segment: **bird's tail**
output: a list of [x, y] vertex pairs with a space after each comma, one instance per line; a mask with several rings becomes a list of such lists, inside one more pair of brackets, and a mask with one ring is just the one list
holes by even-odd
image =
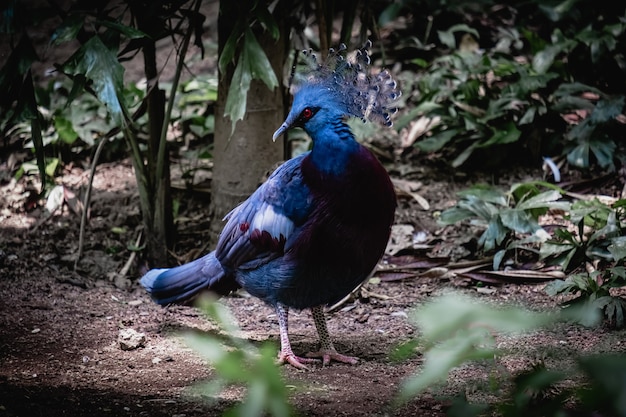
[[148, 292], [156, 303], [161, 305], [176, 304], [184, 304], [202, 291], [207, 289], [222, 295], [238, 288], [238, 286], [232, 277], [227, 274], [219, 261], [215, 257], [215, 253], [211, 252], [203, 257], [186, 264], [167, 269], [153, 269], [149, 271], [141, 278], [140, 283]]

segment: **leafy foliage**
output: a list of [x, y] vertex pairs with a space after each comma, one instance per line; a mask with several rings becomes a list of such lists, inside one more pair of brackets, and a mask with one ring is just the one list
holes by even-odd
[[424, 348], [424, 366], [420, 373], [408, 379], [401, 388], [400, 399], [404, 401], [418, 394], [427, 388], [444, 381], [451, 370], [468, 361], [492, 359], [496, 351], [494, 332], [508, 332], [513, 333], [533, 329], [549, 321], [548, 316], [513, 308], [505, 309], [495, 309], [463, 295], [450, 293], [433, 300], [420, 308], [412, 315], [412, 319], [420, 329]]
[[[408, 342], [412, 349], [405, 349], [406, 353], [414, 352], [414, 347], [419, 346], [423, 352], [424, 362], [422, 369], [403, 382], [397, 403], [402, 403], [429, 389], [435, 388], [445, 381], [450, 371], [464, 364], [479, 361], [496, 369], [498, 360], [508, 354], [496, 345], [496, 337], [503, 335], [512, 337], [552, 324], [561, 319], [558, 315], [531, 312], [514, 307], [498, 308], [487, 305], [469, 297], [449, 292], [432, 300], [415, 311], [411, 318], [420, 329], [420, 339]], [[626, 362], [623, 355], [580, 356], [573, 368], [550, 369], [543, 360], [515, 376], [498, 373], [496, 378], [503, 379], [491, 384], [492, 394], [499, 395], [495, 403], [471, 403], [462, 392], [453, 399], [447, 411], [447, 416], [475, 416], [500, 415], [506, 417], [534, 415], [549, 416], [560, 416], [578, 412], [600, 412], [604, 415], [626, 416], [626, 405], [624, 394], [626, 390]], [[580, 309], [579, 314], [584, 315], [591, 321], [593, 314]]]
[[611, 208], [595, 199], [590, 201], [579, 201], [572, 204], [571, 211], [564, 217], [576, 226], [576, 232], [565, 228], [557, 228], [554, 233], [554, 237], [541, 246], [540, 254], [542, 258], [560, 266], [564, 270], [568, 271], [578, 267], [582, 262], [597, 260], [612, 262], [619, 262], [626, 257], [625, 247], [626, 241], [623, 235], [626, 218], [623, 209], [626, 200], [618, 200]]
[[626, 323], [624, 318], [626, 314], [626, 300], [619, 296], [611, 295], [610, 288], [620, 288], [626, 286], [626, 269], [622, 266], [618, 267], [608, 268], [602, 271], [593, 271], [589, 273], [572, 274], [563, 281], [554, 281], [548, 284], [545, 290], [549, 295], [566, 294], [577, 294], [577, 297], [565, 303], [566, 306], [584, 304], [586, 308], [596, 309], [602, 312], [609, 322], [618, 328], [622, 328]]
[[[622, 54], [626, 41], [626, 7], [581, 0], [548, 3], [533, 1], [504, 8], [491, 1], [481, 2], [481, 8], [492, 11], [490, 18], [483, 18], [473, 2], [458, 2], [445, 11], [435, 2], [400, 2], [388, 7], [381, 17], [383, 24], [406, 9], [417, 15], [431, 16], [426, 24], [420, 19], [414, 20], [416, 26], [424, 25], [424, 39], [398, 42], [403, 48], [413, 48], [416, 56], [409, 63], [424, 69], [408, 87], [414, 89], [411, 98], [416, 107], [397, 126], [402, 128], [412, 121], [426, 125], [416, 139], [415, 146], [427, 152], [439, 152], [450, 158], [452, 167], [463, 166], [478, 150], [497, 147], [499, 152], [524, 150], [536, 162], [542, 154], [561, 152], [572, 166], [587, 169], [595, 163], [604, 169], [613, 169], [616, 160], [624, 156], [618, 140], [626, 130], [624, 115], [626, 94], [622, 81], [626, 75]], [[409, 28], [414, 34], [423, 28]]]
[[286, 417], [292, 415], [287, 396], [287, 388], [275, 361], [276, 348], [272, 343], [267, 343], [258, 348], [245, 340], [235, 336], [238, 331], [235, 320], [226, 308], [214, 300], [204, 299], [200, 304], [203, 311], [226, 332], [224, 338], [192, 333], [187, 334], [185, 338], [188, 344], [211, 363], [217, 375], [216, 379], [200, 388], [212, 395], [216, 395], [226, 386], [234, 384], [246, 386], [247, 391], [243, 401], [225, 413], [226, 416], [265, 416]]
[[[259, 44], [253, 32], [250, 28], [253, 23], [258, 21], [271, 33], [274, 39], [278, 39], [279, 33], [277, 25], [268, 9], [262, 4], [255, 2], [253, 7], [249, 14], [243, 14], [238, 21], [227, 40], [219, 60], [219, 69], [222, 74], [226, 74], [227, 68], [236, 59], [236, 64], [225, 106], [225, 115], [230, 117], [232, 124], [231, 135], [235, 128], [236, 122], [243, 119], [247, 103], [247, 94], [253, 79], [260, 79], [270, 90], [278, 87], [278, 81], [271, 65], [263, 49]], [[240, 44], [240, 52], [238, 56], [236, 52]]]
[[[497, 188], [483, 185], [476, 186], [458, 193], [460, 197], [455, 206], [442, 212], [439, 220], [443, 225], [452, 224], [469, 219], [471, 223], [485, 229], [478, 241], [478, 245], [485, 251], [499, 250], [494, 259], [494, 269], [498, 269], [501, 262], [507, 250], [533, 243], [541, 242], [547, 240], [548, 234], [538, 223], [539, 216], [552, 209], [565, 210], [569, 209], [569, 203], [561, 200], [561, 193], [555, 189], [541, 191], [540, 185], [549, 185], [541, 183], [529, 183], [525, 184], [516, 184], [506, 193]], [[512, 240], [515, 235], [525, 235], [525, 239]]]

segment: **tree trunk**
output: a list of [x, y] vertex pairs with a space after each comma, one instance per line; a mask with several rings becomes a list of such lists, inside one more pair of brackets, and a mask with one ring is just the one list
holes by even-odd
[[[272, 142], [272, 135], [281, 124], [285, 116], [282, 89], [282, 85], [272, 91], [260, 81], [253, 80], [247, 96], [247, 106], [245, 118], [238, 122], [231, 137], [231, 120], [223, 116], [228, 92], [234, 69], [231, 64], [225, 74], [219, 74], [218, 96], [215, 113], [214, 165], [213, 169], [211, 211], [212, 217], [210, 230], [214, 241], [223, 227], [223, 218], [226, 214], [249, 196], [260, 184], [264, 175], [275, 163], [284, 159], [283, 144]], [[266, 30], [256, 33], [257, 40], [266, 53], [279, 80], [282, 80], [282, 68], [285, 60], [286, 48], [286, 38], [284, 28], [284, 19], [275, 16], [280, 29], [280, 37], [276, 42]], [[246, 7], [239, 2], [231, 1], [221, 1], [218, 22], [218, 50], [220, 54], [238, 18]], [[283, 5], [279, 4], [275, 10], [280, 10]]]

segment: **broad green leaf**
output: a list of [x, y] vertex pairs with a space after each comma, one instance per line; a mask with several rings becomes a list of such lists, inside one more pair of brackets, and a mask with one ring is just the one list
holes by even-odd
[[494, 187], [487, 185], [476, 185], [468, 189], [460, 191], [457, 194], [461, 197], [473, 197], [480, 200], [493, 203], [502, 206], [508, 206], [507, 199], [506, 195], [500, 190]]
[[494, 254], [492, 265], [494, 271], [500, 270], [500, 266], [502, 262], [507, 251], [506, 249], [501, 249]]
[[479, 238], [478, 245], [483, 247], [485, 251], [489, 252], [494, 249], [499, 248], [506, 238], [509, 232], [503, 225], [500, 217], [494, 217], [489, 223], [487, 228]]
[[72, 145], [78, 138], [78, 134], [74, 129], [71, 121], [61, 116], [55, 116], [54, 119], [54, 123], [55, 129], [61, 140], [66, 143]]
[[385, 9], [381, 12], [378, 18], [378, 26], [382, 27], [394, 21], [403, 7], [403, 4], [399, 2], [394, 2], [388, 5], [387, 5]]
[[624, 382], [626, 379], [626, 356], [622, 353], [618, 353], [610, 354], [604, 353], [598, 355], [582, 357], [578, 361], [580, 366], [588, 376], [590, 380], [590, 389], [586, 394], [585, 399], [588, 400], [584, 403], [606, 411], [602, 413], [605, 415], [613, 415], [621, 417], [626, 416], [626, 391], [624, 388]]
[[230, 117], [232, 124], [232, 129], [231, 133], [234, 132], [235, 124], [238, 120], [242, 120], [245, 114], [247, 99], [247, 95], [252, 79], [260, 79], [266, 84], [268, 88], [272, 89], [278, 86], [278, 81], [264, 51], [262, 49], [252, 32], [249, 28], [244, 31], [243, 46], [242, 51], [233, 75], [230, 86], [225, 106], [225, 115]]
[[521, 131], [516, 127], [515, 123], [511, 121], [498, 130], [494, 132], [492, 136], [486, 141], [476, 146], [479, 147], [487, 147], [495, 145], [499, 145], [511, 143], [518, 141], [521, 135]]
[[147, 34], [133, 27], [127, 26], [118, 22], [107, 20], [98, 20], [97, 23], [101, 25], [114, 30], [122, 34], [128, 39], [134, 39], [151, 38]]
[[59, 45], [66, 42], [74, 40], [81, 29], [85, 23], [85, 16], [78, 14], [71, 14], [57, 27], [51, 37], [50, 42], [54, 45]]
[[233, 62], [235, 54], [239, 40], [243, 33], [245, 26], [239, 20], [233, 29], [226, 42], [220, 55], [218, 63], [219, 70], [222, 75], [226, 74], [227, 66]]
[[438, 31], [438, 36], [440, 41], [450, 49], [456, 49], [455, 32], [463, 32], [471, 34], [476, 38], [481, 38], [477, 30], [472, 28], [465, 24], [459, 24], [451, 26], [447, 31]]
[[273, 16], [267, 7], [265, 7], [261, 4], [257, 4], [257, 7], [254, 8], [254, 15], [261, 23], [265, 30], [269, 32], [274, 40], [278, 40], [280, 35], [279, 28]]
[[594, 109], [591, 115], [591, 120], [598, 124], [605, 123], [613, 119], [621, 114], [624, 108], [626, 97], [622, 95], [621, 96], [613, 97], [599, 100]]
[[463, 220], [470, 218], [474, 216], [474, 212], [469, 210], [456, 207], [451, 208], [443, 211], [439, 218], [439, 223], [446, 225], [455, 224]]
[[539, 8], [546, 14], [548, 18], [554, 22], [558, 22], [562, 20], [564, 16], [570, 15], [572, 7], [575, 7], [579, 0], [565, 0], [560, 2], [548, 3], [539, 3]]
[[581, 97], [575, 96], [570, 96], [566, 95], [561, 97], [557, 99], [556, 103], [552, 105], [551, 109], [557, 112], [565, 113], [574, 110], [578, 110], [580, 109], [592, 111], [594, 108], [594, 104], [589, 100]]
[[561, 44], [554, 44], [549, 46], [544, 49], [536, 54], [535, 55], [532, 60], [532, 67], [537, 73], [542, 74], [546, 74], [554, 62], [557, 55], [561, 53], [565, 49], [565, 45]]
[[618, 262], [626, 258], [626, 236], [615, 237], [615, 238], [611, 239], [611, 243], [607, 248], [613, 257], [614, 261]]
[[614, 165], [613, 161], [615, 157], [615, 153], [617, 146], [614, 141], [607, 138], [602, 139], [598, 138], [597, 140], [591, 140], [589, 143], [589, 148], [595, 157], [600, 167], [605, 168], [609, 168], [613, 169]]
[[589, 143], [584, 142], [579, 144], [569, 151], [567, 155], [567, 159], [570, 164], [577, 167], [581, 168], [585, 168], [589, 167]]
[[258, 42], [254, 34], [250, 28], [245, 31], [243, 49], [243, 53], [248, 55], [248, 61], [250, 66], [250, 70], [253, 79], [259, 79], [263, 81], [269, 89], [275, 89], [278, 85], [278, 81], [271, 64], [268, 59], [267, 55]]
[[59, 164], [59, 159], [57, 158], [52, 158], [47, 160], [47, 163], [45, 168], [45, 172], [48, 177], [53, 178], [54, 178], [57, 169]]
[[547, 283], [544, 290], [548, 295], [553, 297], [559, 294], [570, 291], [572, 289], [572, 285], [570, 281], [566, 280], [554, 280]]
[[477, 142], [474, 142], [469, 146], [462, 151], [452, 162], [451, 165], [453, 168], [457, 168], [463, 164], [471, 155], [473, 152], [478, 146]]
[[558, 201], [561, 197], [561, 193], [556, 190], [549, 190], [524, 200], [523, 200], [515, 207], [522, 210], [528, 210], [542, 208], [548, 208], [555, 209], [568, 210], [572, 207], [567, 201]]
[[565, 243], [550, 242], [546, 242], [541, 245], [540, 250], [540, 259], [545, 259], [557, 256], [562, 254], [573, 249], [573, 245]]
[[537, 113], [537, 107], [533, 106], [529, 106], [523, 116], [520, 119], [518, 123], [520, 125], [524, 125], [532, 123], [534, 121], [536, 113]]
[[124, 69], [117, 59], [116, 55], [104, 45], [98, 36], [93, 36], [76, 52], [62, 68], [67, 73], [74, 76], [81, 75], [90, 80], [98, 98], [106, 107], [116, 124], [120, 126], [125, 123], [125, 117], [126, 111], [123, 99], [123, 77]]
[[566, 96], [573, 96], [582, 94], [588, 92], [596, 94], [601, 97], [604, 97], [605, 95], [602, 91], [595, 87], [585, 84], [578, 82], [571, 83], [564, 83], [560, 85], [554, 93], [555, 97], [560, 98]]
[[533, 233], [539, 229], [540, 227], [536, 220], [528, 213], [522, 210], [516, 209], [505, 209], [500, 212], [500, 217], [503, 225], [507, 228], [519, 233]]
[[499, 333], [512, 334], [537, 328], [555, 320], [547, 314], [535, 313], [515, 308], [494, 308], [467, 296], [453, 293], [441, 296], [419, 308], [411, 317], [419, 328], [427, 349], [424, 355], [424, 364], [420, 373], [406, 380], [402, 385], [399, 401], [407, 401], [427, 388], [444, 381], [451, 370], [466, 362], [481, 359], [492, 359], [495, 351], [495, 335]]
[[435, 152], [441, 149], [457, 135], [458, 131], [455, 129], [450, 129], [442, 131], [416, 143], [415, 146], [422, 150], [426, 152]]
[[247, 94], [252, 79], [252, 75], [249, 69], [248, 59], [247, 55], [242, 53], [240, 56], [231, 81], [225, 105], [225, 116], [230, 117], [232, 124], [232, 130], [234, 132], [235, 124], [238, 120], [242, 120], [245, 114]]

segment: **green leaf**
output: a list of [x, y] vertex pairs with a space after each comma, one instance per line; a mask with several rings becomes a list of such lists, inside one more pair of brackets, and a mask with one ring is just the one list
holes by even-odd
[[66, 143], [72, 145], [78, 138], [78, 133], [74, 129], [71, 121], [61, 116], [56, 116], [54, 119], [54, 123], [55, 129], [61, 140]]
[[238, 120], [242, 120], [245, 114], [247, 99], [247, 95], [252, 79], [260, 79], [266, 84], [268, 88], [272, 89], [278, 86], [278, 81], [270, 63], [265, 53], [262, 49], [252, 31], [248, 28], [244, 33], [243, 48], [233, 75], [230, 86], [225, 106], [225, 115], [230, 117], [232, 124], [232, 131], [234, 132], [235, 124]]
[[528, 213], [522, 210], [516, 209], [505, 209], [500, 212], [501, 223], [507, 228], [519, 233], [533, 233], [541, 228], [540, 227], [536, 220]]
[[626, 392], [624, 380], [626, 382], [626, 356], [622, 353], [609, 354], [605, 353], [596, 355], [583, 357], [578, 360], [580, 368], [589, 376], [591, 388], [585, 394], [586, 405], [602, 410], [602, 415], [613, 415], [622, 417], [626, 416]]
[[546, 14], [548, 18], [554, 22], [558, 22], [562, 20], [564, 16], [570, 15], [572, 7], [575, 7], [579, 0], [565, 0], [563, 1], [559, 1], [557, 2], [544, 4], [538, 3], [540, 9]]
[[472, 197], [479, 200], [492, 203], [501, 206], [508, 207], [507, 197], [502, 191], [497, 188], [493, 187], [489, 185], [476, 185], [472, 187], [465, 190], [460, 191], [457, 193], [460, 197], [467, 198]]
[[232, 124], [232, 131], [234, 131], [235, 125], [238, 120], [242, 120], [245, 113], [246, 107], [247, 93], [250, 87], [252, 77], [247, 60], [248, 58], [246, 54], [242, 54], [239, 59], [232, 78], [226, 101], [224, 115], [230, 117]]
[[558, 201], [561, 197], [561, 193], [556, 190], [549, 190], [536, 195], [527, 199], [522, 200], [521, 202], [517, 204], [516, 208], [523, 210], [542, 209], [558, 209], [568, 211], [571, 207], [570, 203], [563, 201]]
[[471, 155], [476, 148], [477, 148], [479, 143], [475, 142], [469, 146], [462, 151], [452, 162], [451, 165], [453, 168], [457, 168], [463, 164]]
[[501, 145], [515, 142], [519, 139], [521, 135], [521, 131], [516, 127], [515, 123], [511, 121], [495, 132], [493, 134], [488, 140], [476, 146], [479, 147], [487, 147], [495, 145]]
[[557, 256], [569, 251], [576, 249], [570, 244], [564, 243], [550, 242], [546, 242], [540, 246], [540, 259], [545, 259]]
[[85, 22], [85, 16], [78, 14], [71, 14], [57, 27], [51, 37], [50, 42], [54, 45], [59, 45], [66, 42], [74, 40], [79, 32], [82, 28]]
[[506, 238], [509, 232], [508, 228], [505, 228], [500, 217], [496, 216], [489, 221], [487, 229], [483, 233], [480, 237], [478, 241], [478, 245], [483, 247], [486, 252], [488, 252], [494, 249], [499, 248]]
[[458, 130], [454, 129], [450, 129], [442, 131], [416, 143], [416, 147], [426, 152], [436, 152], [442, 148], [451, 140], [458, 134]]
[[378, 18], [378, 26], [382, 27], [394, 21], [404, 6], [401, 2], [393, 2], [387, 6], [380, 14]]
[[125, 124], [125, 116], [127, 113], [124, 103], [123, 88], [123, 79], [124, 69], [117, 59], [116, 55], [106, 47], [98, 36], [93, 36], [76, 52], [62, 68], [67, 73], [74, 76], [81, 75], [90, 80], [91, 80], [93, 88], [99, 100], [104, 103], [113, 119], [118, 126]]
[[609, 139], [604, 139], [598, 138], [598, 140], [591, 140], [589, 143], [589, 148], [595, 157], [600, 167], [613, 169], [614, 165], [613, 162], [617, 146], [615, 142]]
[[57, 158], [52, 158], [47, 161], [47, 163], [45, 169], [45, 174], [49, 177], [54, 179], [55, 175], [57, 169], [59, 165], [59, 159]]
[[280, 36], [279, 28], [273, 16], [267, 7], [257, 4], [254, 10], [254, 16], [260, 21], [264, 28], [264, 29], [268, 31], [274, 40], [278, 40]]
[[555, 44], [546, 47], [546, 48], [536, 54], [535, 55], [532, 60], [532, 67], [537, 73], [542, 74], [546, 74], [554, 62], [557, 55], [561, 53], [565, 49], [563, 44]]
[[588, 142], [584, 142], [579, 144], [569, 151], [567, 155], [567, 159], [568, 163], [574, 166], [581, 168], [585, 168], [589, 167], [589, 153], [590, 147]]
[[270, 90], [275, 89], [278, 85], [278, 81], [271, 64], [265, 52], [258, 42], [254, 34], [249, 27], [245, 32], [244, 38], [243, 53], [248, 55], [248, 60], [253, 79], [259, 79], [263, 81]]
[[620, 236], [611, 239], [611, 243], [607, 248], [613, 257], [614, 261], [618, 262], [626, 258], [626, 236]]
[[467, 209], [456, 207], [452, 207], [442, 212], [439, 218], [439, 223], [446, 225], [455, 224], [461, 221], [475, 216], [474, 212]]
[[465, 24], [458, 24], [452, 26], [446, 31], [438, 31], [438, 36], [440, 41], [449, 48], [452, 49], [456, 49], [455, 32], [463, 32], [471, 34], [476, 38], [480, 38], [478, 31], [472, 28]]
[[222, 75], [226, 74], [227, 66], [234, 61], [235, 54], [239, 40], [241, 37], [245, 28], [240, 19], [235, 25], [224, 46], [219, 58], [218, 64], [219, 70]]
[[402, 385], [399, 401], [406, 401], [429, 387], [444, 381], [451, 370], [466, 362], [481, 359], [492, 359], [495, 351], [495, 337], [497, 333], [513, 334], [539, 327], [553, 320], [549, 315], [531, 312], [515, 308], [494, 308], [464, 295], [451, 293], [439, 297], [421, 306], [411, 317], [419, 328], [424, 343], [428, 348], [424, 355], [424, 364], [420, 373], [406, 380]]
[[128, 39], [135, 39], [150, 38], [150, 36], [143, 32], [133, 27], [127, 26], [118, 22], [107, 20], [97, 20], [96, 24], [97, 23], [101, 25], [114, 30], [125, 36]]

